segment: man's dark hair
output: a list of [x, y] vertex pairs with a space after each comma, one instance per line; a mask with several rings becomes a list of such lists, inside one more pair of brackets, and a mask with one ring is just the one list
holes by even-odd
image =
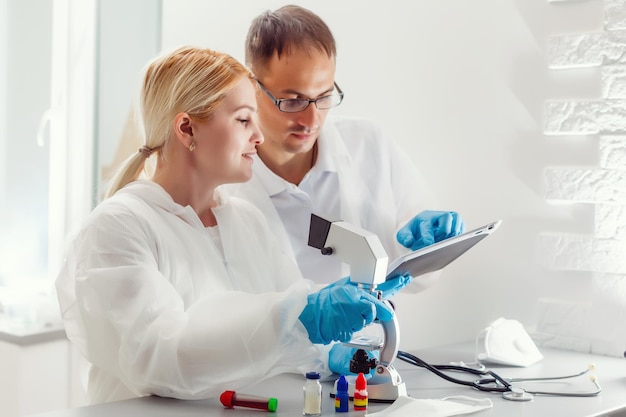
[[336, 46], [334, 38], [329, 28], [321, 18], [307, 9], [294, 5], [286, 5], [274, 11], [267, 10], [252, 21], [245, 43], [245, 57], [246, 63], [253, 71], [264, 65], [277, 53], [278, 57], [288, 54], [294, 49], [309, 48], [315, 48], [326, 53], [330, 57], [336, 57]]

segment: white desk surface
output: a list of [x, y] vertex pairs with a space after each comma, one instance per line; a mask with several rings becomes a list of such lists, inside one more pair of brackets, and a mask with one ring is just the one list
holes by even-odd
[[43, 323], [25, 328], [16, 328], [10, 325], [4, 314], [0, 314], [0, 342], [4, 342], [22, 346], [32, 345], [66, 338], [65, 330], [62, 323]]
[[[527, 368], [518, 368], [494, 366], [489, 367], [504, 377], [553, 376], [578, 373], [593, 363], [596, 368], [594, 372], [603, 390], [598, 396], [583, 398], [536, 396], [531, 402], [516, 402], [503, 399], [499, 394], [484, 393], [464, 386], [458, 386], [439, 378], [428, 371], [398, 360], [393, 363], [405, 382], [410, 396], [416, 398], [432, 398], [437, 399], [453, 395], [462, 395], [492, 399], [494, 407], [471, 415], [473, 416], [530, 416], [534, 417], [551, 416], [584, 417], [605, 415], [610, 416], [626, 416], [626, 359], [584, 354], [577, 352], [540, 348], [545, 357], [542, 361]], [[203, 416], [238, 417], [263, 415], [281, 417], [302, 415], [303, 398], [302, 389], [304, 378], [298, 375], [280, 375], [247, 390], [242, 393], [270, 397], [277, 397], [278, 401], [278, 411], [274, 413], [244, 408], [224, 409], [217, 399], [197, 401], [187, 401], [154, 397], [147, 397], [39, 414], [38, 417], [118, 417]], [[444, 364], [453, 361], [473, 362], [473, 342], [414, 352], [422, 359], [432, 364]], [[567, 391], [588, 391], [596, 388], [587, 375], [559, 382], [542, 383], [541, 389]], [[332, 387], [331, 383], [324, 383], [323, 416], [336, 416], [333, 399], [328, 395]], [[382, 410], [389, 405], [370, 403], [368, 413]], [[352, 411], [338, 414], [345, 416], [363, 416], [365, 412]]]

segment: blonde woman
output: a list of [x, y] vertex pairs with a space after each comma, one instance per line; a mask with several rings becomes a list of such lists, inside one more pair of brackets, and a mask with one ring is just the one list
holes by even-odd
[[[141, 91], [141, 114], [145, 136], [144, 145], [123, 164], [113, 181], [108, 197], [94, 210], [69, 249], [67, 261], [57, 280], [58, 296], [68, 336], [90, 364], [88, 390], [90, 404], [151, 394], [184, 399], [198, 399], [219, 395], [224, 389], [237, 389], [281, 372], [295, 372], [310, 367], [321, 351], [313, 346], [346, 339], [376, 318], [387, 320], [394, 314], [381, 302], [353, 286], [334, 285], [313, 293], [310, 282], [303, 279], [295, 263], [281, 252], [261, 213], [249, 203], [235, 198], [220, 198], [219, 185], [249, 180], [254, 156], [263, 139], [257, 123], [256, 84], [249, 71], [230, 56], [207, 49], [185, 47], [155, 59], [147, 66]], [[138, 179], [148, 159], [155, 159], [154, 173], [147, 179]]]

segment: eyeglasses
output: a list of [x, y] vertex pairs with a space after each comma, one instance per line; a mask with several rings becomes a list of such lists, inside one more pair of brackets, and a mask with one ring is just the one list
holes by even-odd
[[312, 99], [302, 98], [280, 99], [275, 98], [265, 87], [258, 79], [256, 81], [265, 94], [270, 98], [279, 111], [291, 113], [303, 111], [312, 103], [314, 103], [318, 110], [323, 110], [338, 106], [343, 101], [344, 94], [335, 81], [334, 86], [337, 92], [332, 94]]

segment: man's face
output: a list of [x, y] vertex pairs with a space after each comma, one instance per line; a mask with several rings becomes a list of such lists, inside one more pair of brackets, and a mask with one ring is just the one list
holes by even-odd
[[[265, 67], [255, 68], [256, 76], [266, 89], [277, 99], [302, 98], [313, 99], [331, 94], [334, 90], [335, 61], [334, 57], [329, 58], [326, 53], [313, 49], [304, 50], [300, 49], [280, 58], [275, 54]], [[328, 110], [319, 110], [312, 102], [304, 111], [293, 113], [281, 112], [267, 95], [259, 89], [257, 93], [257, 99], [259, 110], [259, 122], [266, 140], [264, 144], [259, 147], [261, 156], [280, 159], [287, 159], [296, 154], [305, 153], [311, 150], [327, 116]]]

